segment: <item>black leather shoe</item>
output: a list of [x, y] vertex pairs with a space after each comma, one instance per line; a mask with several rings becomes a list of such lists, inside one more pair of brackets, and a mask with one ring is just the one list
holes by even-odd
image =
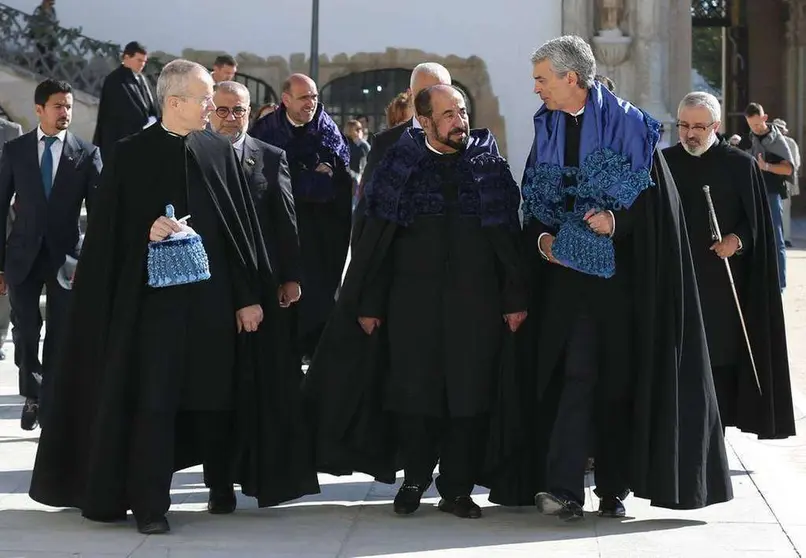
[[460, 496], [453, 499], [441, 499], [438, 505], [439, 510], [447, 513], [451, 513], [457, 517], [462, 518], [476, 519], [482, 516], [481, 508], [474, 502], [470, 496]]
[[137, 529], [141, 534], [150, 535], [165, 534], [170, 531], [170, 526], [165, 516], [146, 516], [139, 519], [136, 515]]
[[6, 359], [7, 357], [5, 349], [0, 349], [0, 361], [2, 361]]
[[207, 509], [210, 514], [230, 514], [235, 511], [237, 504], [236, 496], [233, 487], [231, 486], [210, 489]]
[[38, 425], [39, 405], [37, 400], [29, 398], [27, 398], [21, 414], [21, 419], [20, 424], [22, 429], [26, 431], [33, 431]]
[[624, 518], [626, 515], [626, 509], [621, 499], [616, 496], [607, 496], [600, 499], [600, 503], [598, 513], [599, 517], [614, 518]]
[[408, 515], [414, 513], [419, 507], [423, 493], [428, 489], [431, 483], [419, 484], [407, 482], [404, 481], [394, 500], [394, 512], [399, 515]]
[[541, 492], [536, 495], [535, 502], [539, 512], [545, 515], [557, 516], [560, 520], [569, 522], [584, 519], [583, 509], [580, 503], [560, 495], [549, 492]]

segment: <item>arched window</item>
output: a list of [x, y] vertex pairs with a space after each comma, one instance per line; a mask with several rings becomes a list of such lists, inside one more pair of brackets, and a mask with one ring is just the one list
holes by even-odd
[[[336, 79], [326, 84], [321, 91], [321, 100], [329, 114], [341, 128], [346, 121], [363, 115], [367, 117], [370, 131], [376, 133], [386, 128], [386, 107], [398, 94], [408, 89], [411, 69], [394, 68], [353, 73]], [[465, 88], [455, 82], [453, 83], [464, 93], [472, 122], [472, 101]]]

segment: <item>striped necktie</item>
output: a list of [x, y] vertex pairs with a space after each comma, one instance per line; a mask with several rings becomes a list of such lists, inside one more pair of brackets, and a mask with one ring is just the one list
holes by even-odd
[[53, 185], [53, 160], [52, 145], [58, 138], [54, 136], [46, 136], [41, 139], [45, 145], [40, 167], [45, 195], [48, 199]]

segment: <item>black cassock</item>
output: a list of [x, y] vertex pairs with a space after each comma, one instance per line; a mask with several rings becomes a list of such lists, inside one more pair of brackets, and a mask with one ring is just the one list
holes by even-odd
[[[289, 341], [277, 323], [276, 283], [261, 239], [254, 206], [229, 142], [209, 132], [195, 132], [182, 139], [156, 125], [118, 144], [115, 155], [105, 168], [97, 211], [90, 221], [75, 282], [73, 303], [59, 367], [55, 370], [53, 403], [49, 411], [50, 427], [42, 431], [30, 492], [32, 498], [47, 505], [80, 508], [85, 516], [94, 520], [114, 517], [132, 506], [127, 485], [140, 470], [148, 470], [155, 456], [136, 452], [138, 433], [144, 433], [140, 419], [159, 420], [159, 414], [145, 411], [163, 411], [163, 429], [175, 429], [175, 436], [160, 439], [172, 443], [174, 471], [206, 461], [211, 451], [228, 451], [226, 479], [242, 484], [243, 493], [256, 497], [262, 507], [319, 491], [298, 406], [300, 374], [287, 349]], [[197, 284], [159, 289], [146, 287], [146, 263], [149, 227], [171, 202], [180, 216], [191, 213], [191, 221], [202, 235], [210, 261], [212, 279]], [[183, 425], [181, 411], [231, 411], [232, 433], [229, 449], [209, 448]], [[235, 335], [235, 309], [254, 303], [262, 304], [265, 319], [257, 333]]]
[[[490, 428], [489, 442], [476, 438], [473, 458], [486, 462], [473, 481], [495, 487], [517, 426], [512, 335], [504, 325], [503, 314], [525, 310], [525, 294], [516, 237], [518, 196], [516, 186], [503, 159], [490, 153], [490, 132], [473, 130], [471, 144], [464, 156], [437, 156], [426, 151], [420, 131], [407, 132], [387, 154], [366, 190], [368, 217], [354, 251], [334, 314], [327, 326], [306, 379], [306, 393], [316, 425], [316, 459], [319, 470], [335, 474], [363, 471], [383, 482], [394, 482], [401, 442], [395, 429], [396, 416], [409, 415], [466, 419], [485, 416]], [[367, 337], [356, 320], [362, 315], [382, 318], [382, 326]], [[482, 225], [484, 210], [507, 218], [498, 225]]]
[[[688, 154], [680, 144], [666, 149], [664, 153], [680, 194], [690, 241], [722, 422], [724, 426], [734, 426], [763, 438], [785, 438], [795, 433], [786, 337], [770, 213], [762, 176], [752, 157], [721, 140], [698, 158]], [[736, 234], [742, 242], [742, 251], [729, 260], [750, 339], [762, 391], [759, 395], [724, 262], [710, 248], [713, 242], [706, 199], [702, 187], [708, 184], [722, 235]]]

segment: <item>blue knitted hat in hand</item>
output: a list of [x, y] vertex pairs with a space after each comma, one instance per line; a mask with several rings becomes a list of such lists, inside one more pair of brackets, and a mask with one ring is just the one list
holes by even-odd
[[[163, 240], [149, 243], [147, 264], [148, 276], [148, 286], [153, 287], [167, 287], [198, 282], [210, 279], [209, 261], [201, 237], [189, 227], [185, 227], [183, 231], [171, 234]], [[171, 219], [175, 218], [173, 205], [168, 204], [166, 208], [166, 217]]]

